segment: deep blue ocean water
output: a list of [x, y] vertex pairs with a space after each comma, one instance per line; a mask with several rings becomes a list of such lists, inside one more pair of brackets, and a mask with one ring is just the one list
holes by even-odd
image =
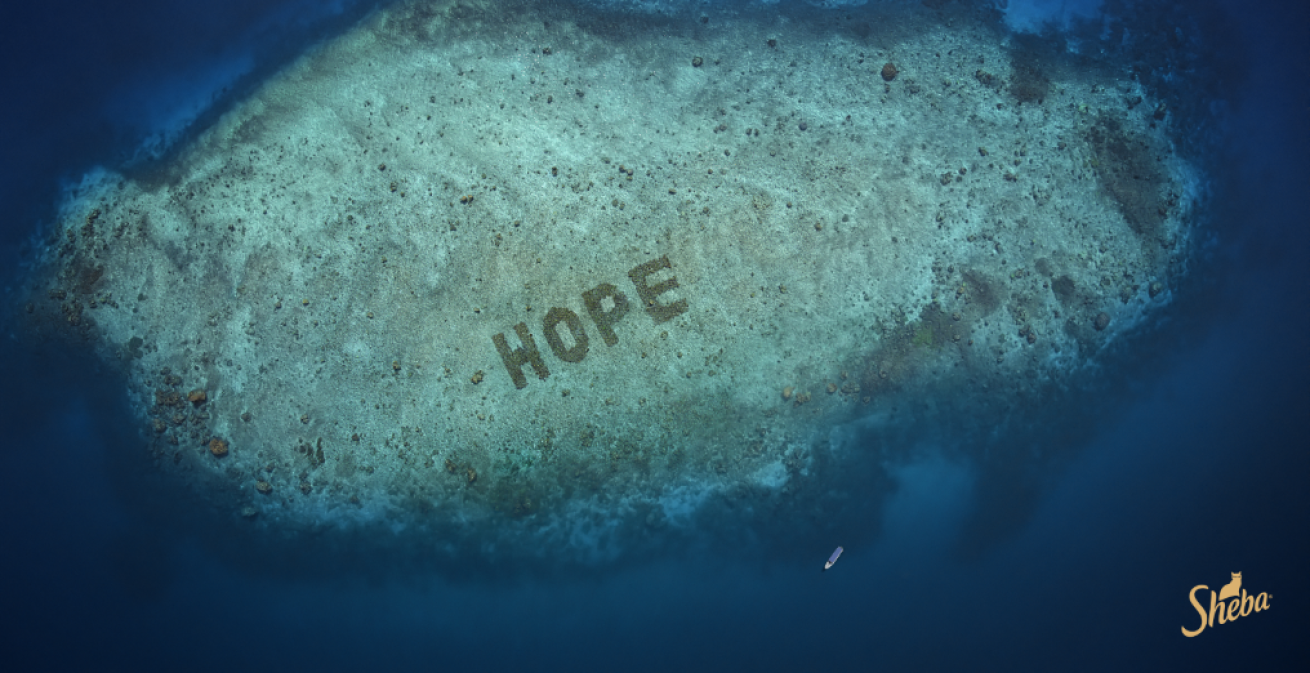
[[[1206, 281], [1183, 300], [1144, 363], [1126, 356], [1103, 423], [1078, 441], [1072, 463], [1035, 483], [1018, 475], [972, 475], [966, 466], [927, 463], [904, 471], [883, 519], [853, 533], [839, 564], [826, 574], [817, 570], [831, 549], [790, 549], [777, 543], [744, 557], [716, 547], [560, 576], [508, 570], [490, 577], [435, 576], [380, 556], [361, 572], [357, 553], [288, 559], [240, 540], [218, 540], [129, 458], [139, 447], [116, 385], [76, 352], [40, 356], [4, 334], [0, 543], [2, 547], [0, 670], [815, 670], [1310, 670], [1310, 430], [1310, 209], [1310, 11], [1284, 2], [1187, 3], [1220, 11], [1229, 37], [1213, 57], [1229, 75], [1228, 139], [1215, 173], [1214, 234]], [[0, 192], [4, 281], [12, 285], [17, 247], [47, 217], [61, 185], [92, 166], [150, 153], [168, 141], [177, 123], [212, 111], [320, 37], [339, 31], [367, 7], [349, 3], [146, 0], [125, 7], [74, 0], [0, 7]], [[1271, 609], [1186, 639], [1179, 631], [1197, 624], [1186, 594], [1197, 583], [1216, 589], [1241, 571], [1246, 588], [1271, 594]]]

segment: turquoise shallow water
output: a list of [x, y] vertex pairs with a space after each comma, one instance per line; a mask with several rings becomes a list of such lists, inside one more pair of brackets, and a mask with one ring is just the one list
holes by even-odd
[[[8, 637], [12, 660], [21, 667], [79, 662], [191, 661], [192, 667], [785, 668], [879, 664], [892, 669], [974, 667], [980, 660], [1044, 670], [1112, 665], [1176, 669], [1229, 660], [1277, 667], [1305, 658], [1287, 635], [1305, 623], [1296, 608], [1306, 528], [1300, 476], [1306, 472], [1293, 421], [1306, 407], [1295, 288], [1304, 284], [1293, 197], [1304, 135], [1288, 116], [1306, 106], [1281, 82], [1296, 76], [1280, 58], [1285, 42], [1305, 26], [1296, 18], [1242, 13], [1244, 32], [1220, 30], [1211, 10], [1144, 4], [1127, 13], [1117, 6], [1092, 30], [1053, 41], [1063, 56], [1040, 62], [1040, 74], [1057, 83], [1041, 102], [1016, 100], [1016, 71], [1037, 66], [985, 61], [944, 82], [910, 57], [875, 58], [868, 52], [871, 96], [841, 87], [840, 105], [824, 100], [823, 81], [845, 76], [814, 69], [834, 43], [891, 35], [873, 19], [904, 10], [944, 28], [1005, 34], [1004, 16], [962, 3], [827, 10], [801, 5], [728, 7], [681, 15], [720, 34], [679, 28], [678, 16], [546, 7], [542, 11], [587, 17], [589, 29], [552, 36], [550, 58], [655, 62], [648, 49], [668, 39], [687, 39], [694, 51], [762, 27], [795, 51], [750, 77], [805, 69], [775, 93], [747, 93], [739, 102], [728, 86], [701, 123], [674, 117], [707, 101], [651, 101], [675, 111], [657, 115], [660, 140], [644, 139], [647, 150], [665, 147], [664, 130], [724, 146], [727, 132], [741, 132], [712, 174], [669, 162], [633, 163], [632, 185], [613, 165], [569, 157], [562, 144], [538, 175], [499, 158], [481, 164], [505, 175], [431, 201], [440, 220], [504, 256], [532, 236], [592, 272], [571, 280], [562, 270], [539, 283], [577, 290], [554, 296], [506, 295], [503, 306], [475, 295], [476, 283], [423, 280], [414, 271], [438, 247], [332, 251], [332, 236], [312, 239], [302, 269], [353, 269], [351, 263], [382, 254], [399, 278], [492, 316], [486, 325], [507, 332], [525, 314], [553, 374], [543, 381], [531, 368], [524, 388], [516, 387], [491, 338], [476, 329], [430, 340], [472, 352], [444, 384], [403, 388], [426, 380], [444, 356], [397, 349], [363, 375], [415, 399], [461, 402], [442, 386], [474, 389], [466, 417], [503, 415], [497, 440], [481, 435], [487, 448], [522, 439], [512, 424], [536, 414], [555, 454], [606, 452], [602, 471], [593, 465], [563, 476], [540, 471], [560, 468], [528, 450], [481, 464], [471, 451], [408, 456], [443, 427], [414, 416], [424, 405], [402, 401], [374, 422], [342, 433], [363, 435], [363, 446], [386, 424], [424, 426], [423, 436], [381, 433], [379, 457], [352, 459], [350, 469], [317, 411], [282, 411], [280, 394], [233, 405], [271, 378], [288, 391], [310, 380], [286, 374], [316, 364], [253, 320], [255, 335], [241, 319], [206, 333], [212, 306], [241, 305], [238, 282], [224, 279], [230, 242], [200, 237], [207, 215], [243, 189], [240, 183], [214, 201], [178, 207], [184, 153], [161, 151], [158, 120], [179, 119], [180, 81], [219, 88], [218, 105], [198, 118], [198, 129], [223, 128], [275, 75], [272, 67], [294, 66], [314, 31], [285, 25], [284, 14], [195, 12], [195, 49], [168, 39], [138, 40], [140, 53], [92, 30], [79, 34], [91, 54], [118, 54], [69, 68], [36, 41], [10, 76], [15, 87], [41, 79], [85, 94], [78, 106], [36, 87], [41, 102], [63, 112], [43, 116], [24, 106], [8, 112], [15, 157], [38, 157], [5, 165], [5, 189], [32, 215], [5, 235], [20, 242], [35, 231], [35, 221], [56, 228], [54, 173], [39, 166], [62, 166], [77, 181], [90, 163], [112, 166], [142, 147], [158, 156], [122, 170], [163, 202], [116, 196], [93, 228], [109, 233], [86, 236], [87, 210], [79, 208], [72, 229], [80, 242], [103, 235], [105, 248], [51, 247], [57, 267], [79, 258], [107, 270], [63, 277], [93, 286], [85, 298], [66, 287], [95, 327], [41, 343], [24, 340], [30, 317], [20, 301], [6, 319], [6, 434], [11, 438], [5, 535], [22, 551], [6, 555], [5, 602], [27, 617]], [[1196, 235], [1161, 262], [1168, 294], [1152, 293], [1150, 277], [1117, 264], [1140, 234], [1132, 199], [1148, 168], [1129, 159], [1119, 182], [1100, 169], [1154, 130], [1205, 179], [1191, 187]], [[850, 319], [883, 324], [872, 368], [857, 356], [828, 370], [811, 365], [848, 345], [822, 308], [821, 294], [842, 307], [841, 291], [891, 291], [906, 275], [870, 268], [878, 283], [838, 265], [836, 276], [808, 270], [809, 259], [842, 259], [873, 235], [889, 239], [864, 258], [895, 268], [901, 259], [924, 260], [921, 298], [906, 284], [902, 322], [860, 308]], [[147, 247], [121, 249], [112, 226], [189, 213], [163, 257], [185, 272], [140, 294], [165, 298], [201, 274], [212, 290], [166, 306], [176, 324], [198, 310], [197, 339], [178, 345], [156, 322], [155, 305], [107, 284], [158, 264]], [[768, 182], [770, 175], [848, 189], [841, 173], [806, 167], [836, 157], [874, 170], [944, 220], [924, 218], [944, 242], [899, 227], [885, 192], [840, 197], [830, 213]], [[359, 304], [363, 332], [352, 332], [348, 311], [276, 319], [345, 354], [330, 367], [404, 336], [405, 299]], [[200, 385], [212, 394], [211, 407], [165, 405], [165, 433], [144, 424], [134, 363], [176, 349], [217, 350], [210, 372], [196, 359], [174, 369], [181, 395]], [[956, 159], [969, 155], [963, 175], [942, 182], [938, 156], [917, 147], [949, 147], [956, 133], [998, 125], [975, 110], [958, 128], [941, 114], [991, 94], [1032, 145], [1003, 152], [1011, 168], [996, 168], [996, 142], [970, 139]], [[632, 78], [599, 69], [573, 82], [562, 93], [528, 90], [505, 107], [540, 105], [544, 120], [568, 100], [606, 118], [643, 89], [633, 84], [624, 96], [606, 98]], [[494, 51], [476, 45], [490, 33], [475, 7], [457, 15], [466, 22], [454, 86], [466, 88], [466, 104], [501, 96]], [[1187, 591], [1201, 583], [1216, 591], [1241, 572], [1243, 587], [1273, 606], [1188, 639], [1198, 615]], [[379, 209], [442, 191], [404, 172], [406, 158], [390, 148], [384, 171], [368, 159], [367, 177], [339, 179], [357, 202], [377, 186]], [[628, 270], [669, 249], [679, 288], [663, 298], [688, 305], [664, 326], [641, 314], [640, 289]], [[192, 427], [288, 416], [277, 430], [225, 435], [221, 425], [195, 434], [226, 436], [232, 454], [219, 460], [197, 440], [194, 456], [156, 447]], [[521, 234], [482, 225], [498, 208], [527, 208], [544, 199], [574, 226]], [[583, 258], [600, 243], [570, 248], [559, 237], [623, 234], [588, 210], [618, 210], [652, 245]], [[628, 294], [629, 315], [615, 322], [612, 348], [582, 293], [605, 280]], [[275, 124], [245, 135], [248, 149], [280, 153], [302, 175], [334, 162], [297, 152]], [[536, 316], [569, 306], [592, 343], [579, 363], [566, 358], [579, 332], [549, 344]], [[406, 478], [431, 470], [441, 480], [395, 507], [371, 507], [368, 499], [412, 487], [396, 481], [369, 482], [366, 470]], [[1132, 22], [1165, 21], [1180, 28], [1160, 52], [1194, 59], [1187, 71], [1135, 41]], [[757, 124], [715, 109], [773, 97], [801, 113]], [[619, 373], [632, 389], [712, 391], [711, 403], [667, 404], [658, 394], [636, 393], [630, 405], [609, 387]], [[682, 68], [660, 85], [671, 96], [718, 65], [722, 80], [734, 71], [708, 58]], [[829, 119], [823, 106], [878, 106], [882, 126], [844, 127], [844, 115]], [[1032, 148], [1068, 115], [1071, 135], [1050, 138], [1086, 152], [1073, 162]], [[1116, 333], [1096, 328], [1097, 314], [1137, 305], [1137, 329]], [[1132, 233], [1061, 247], [1112, 214]], [[1142, 123], [1139, 135], [1116, 135], [1094, 108], [1112, 106]], [[572, 135], [564, 126], [525, 124], [504, 133], [534, 132], [531, 150]], [[328, 405], [355, 402], [346, 379], [331, 379], [313, 398]], [[976, 330], [978, 345], [1005, 347], [976, 358], [951, 339], [957, 324]], [[388, 232], [400, 211], [359, 210], [360, 230]], [[1016, 219], [997, 225], [993, 215], [1016, 212], [1045, 253], [1024, 253]], [[713, 275], [731, 267], [770, 276], [737, 288]], [[1094, 363], [1054, 385], [1040, 381], [1074, 357]], [[996, 313], [969, 313], [986, 303], [979, 277], [1003, 289]], [[1052, 239], [1034, 218], [1056, 211], [1071, 233]], [[117, 310], [142, 339], [97, 340], [114, 328]], [[346, 34], [356, 15], [326, 12], [328, 37]], [[911, 134], [889, 116], [935, 121], [940, 132]], [[711, 233], [673, 244], [661, 221]], [[337, 293], [373, 288], [353, 271], [334, 281]], [[224, 365], [223, 339], [259, 342]], [[550, 392], [549, 403], [515, 408], [516, 393]], [[1183, 73], [1207, 73], [1179, 92], [1160, 87]], [[745, 230], [734, 256], [713, 253], [727, 236]], [[841, 150], [913, 139], [894, 153]], [[1098, 59], [1124, 58], [1137, 65], [1105, 75]], [[284, 210], [285, 232], [303, 226], [306, 210]], [[346, 336], [315, 337], [314, 327], [335, 321]], [[460, 132], [426, 140], [451, 154]], [[664, 442], [690, 459], [674, 461], [651, 451]], [[1108, 77], [1109, 88], [1071, 86], [1078, 78]], [[543, 59], [539, 35], [514, 47]], [[563, 73], [521, 73], [564, 88]], [[735, 220], [764, 196], [780, 204]], [[482, 155], [475, 135], [462, 149], [476, 166]], [[884, 80], [880, 62], [901, 60], [901, 73]], [[292, 289], [277, 310], [294, 311], [303, 294]], [[751, 377], [764, 370], [769, 391], [757, 398]], [[894, 183], [880, 161], [911, 167]], [[842, 560], [824, 574], [823, 561], [838, 544]], [[1161, 102], [1134, 103], [1133, 83]], [[918, 30], [895, 34], [896, 44], [934, 33]], [[37, 276], [19, 265], [11, 289]], [[51, 144], [48, 139], [97, 138], [97, 143]], [[29, 26], [64, 27], [41, 13]], [[1021, 38], [1027, 54], [1043, 54], [1034, 38]], [[69, 299], [50, 300], [64, 322]], [[574, 419], [597, 432], [563, 430]], [[771, 291], [760, 310], [744, 303]], [[308, 306], [334, 302], [330, 288]], [[57, 645], [77, 632], [81, 648]], [[921, 309], [943, 302], [939, 319]], [[994, 92], [984, 69], [1005, 83]], [[223, 79], [223, 73], [253, 73], [249, 79]]]
[[694, 540], [705, 525], [750, 536], [783, 520], [814, 521], [816, 534], [834, 534], [872, 515], [896, 483], [890, 474], [923, 459], [1041, 473], [1067, 457], [1042, 434], [1051, 421], [1088, 426], [1124, 366], [1196, 279], [1189, 273], [1210, 224], [1213, 147], [1190, 143], [1191, 131], [1222, 123], [1190, 99], [1127, 71], [1124, 55], [1087, 56], [1063, 41], [1013, 33], [989, 7], [873, 4], [850, 16], [794, 16], [759, 7], [648, 14], [640, 26], [591, 9], [524, 3], [508, 17], [501, 6], [416, 3], [384, 8], [284, 65], [155, 158], [90, 172], [64, 197], [21, 302], [45, 337], [85, 341], [122, 374], [155, 467], [252, 535], [395, 536], [395, 544], [456, 564], [534, 555], [542, 562], [605, 563]]

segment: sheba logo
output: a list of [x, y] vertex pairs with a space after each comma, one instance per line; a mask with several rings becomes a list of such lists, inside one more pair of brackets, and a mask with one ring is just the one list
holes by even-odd
[[1182, 626], [1182, 634], [1187, 637], [1195, 637], [1207, 628], [1215, 626], [1217, 620], [1220, 625], [1270, 608], [1271, 595], [1263, 592], [1255, 596], [1250, 595], [1242, 586], [1242, 573], [1232, 573], [1232, 580], [1220, 589], [1218, 594], [1211, 590], [1208, 612], [1197, 597], [1198, 592], [1210, 590], [1207, 585], [1198, 585], [1193, 587], [1189, 594], [1189, 600], [1201, 619], [1200, 625], [1193, 631]]
[[[667, 255], [632, 268], [628, 275], [646, 312], [657, 324], [665, 322], [686, 311], [689, 303], [684, 298], [667, 304], [660, 302], [660, 296], [680, 286], [675, 276], [651, 284], [650, 277], [663, 270], [672, 268]], [[542, 326], [543, 335], [552, 353], [560, 360], [570, 363], [580, 363], [589, 352], [589, 337], [581, 319], [574, 311], [563, 307], [553, 307], [546, 313]], [[611, 347], [619, 342], [614, 326], [627, 315], [630, 307], [626, 296], [610, 283], [602, 283], [582, 294], [583, 305], [605, 344]], [[526, 323], [521, 322], [513, 327], [521, 346], [512, 350], [503, 332], [493, 335], [492, 340], [516, 387], [521, 389], [527, 386], [527, 379], [523, 371], [524, 365], [529, 365], [540, 379], [546, 379], [550, 372]], [[571, 346], [566, 344], [561, 334], [561, 327], [567, 330], [572, 342]]]

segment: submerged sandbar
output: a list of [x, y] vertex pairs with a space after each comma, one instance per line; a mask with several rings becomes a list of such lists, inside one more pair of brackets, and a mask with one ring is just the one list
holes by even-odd
[[854, 22], [800, 24], [784, 16], [702, 15], [626, 23], [525, 2], [518, 10], [420, 1], [382, 12], [285, 68], [157, 168], [97, 173], [69, 198], [30, 297], [38, 318], [89, 341], [127, 374], [147, 449], [159, 466], [253, 527], [437, 527], [450, 536], [503, 527], [555, 546], [594, 547], [621, 525], [660, 531], [687, 521], [710, 496], [726, 496], [743, 509], [826, 489], [814, 482], [816, 462], [864, 461], [872, 449], [835, 443], [828, 430], [852, 422], [895, 426], [950, 413], [986, 426], [1010, 409], [1074, 386], [1103, 350], [1163, 307], [1189, 250], [1195, 171], [1171, 148], [1168, 113], [1138, 82], [1094, 63], [1081, 68], [1009, 39], [997, 26], [919, 6], [863, 8]]

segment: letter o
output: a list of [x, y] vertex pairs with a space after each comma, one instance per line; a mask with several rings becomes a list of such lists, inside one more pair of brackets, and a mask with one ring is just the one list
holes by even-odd
[[[545, 338], [553, 353], [563, 361], [573, 363], [582, 362], [588, 351], [588, 338], [582, 323], [577, 314], [566, 308], [554, 307], [546, 314], [543, 325]], [[567, 325], [574, 342], [574, 347], [566, 349], [557, 329], [560, 322]]]

